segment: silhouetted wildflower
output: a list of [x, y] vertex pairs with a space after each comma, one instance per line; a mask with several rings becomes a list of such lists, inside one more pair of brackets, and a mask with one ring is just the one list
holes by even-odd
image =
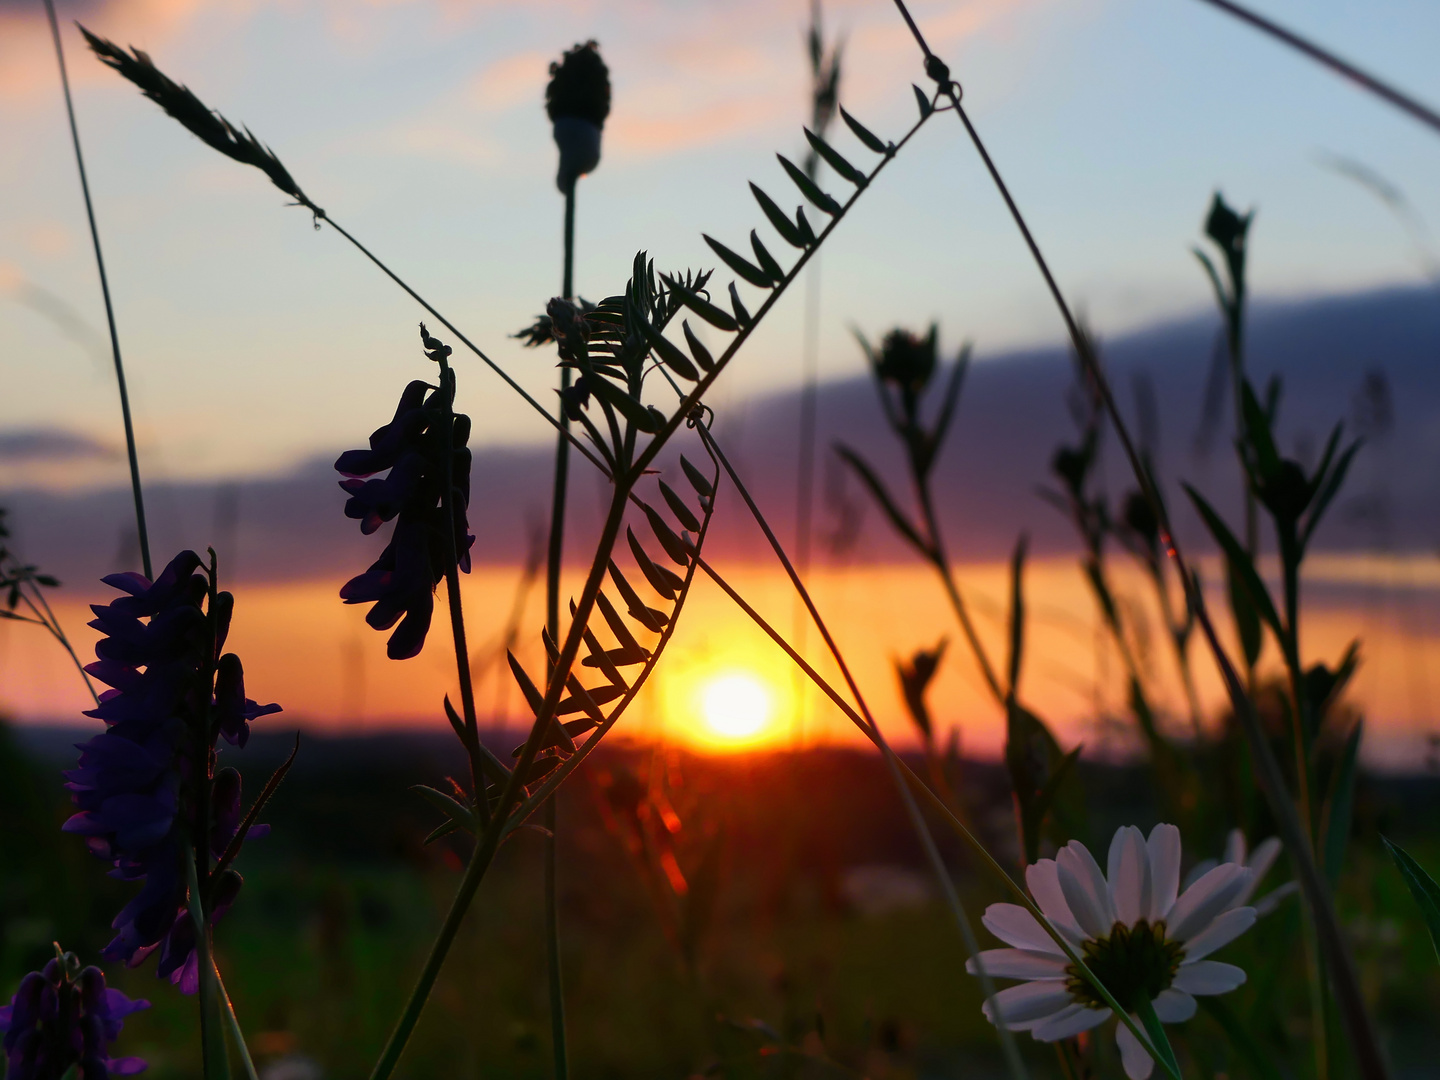
[[108, 1077], [133, 1075], [144, 1070], [148, 1064], [138, 1057], [108, 1058], [108, 1048], [119, 1036], [126, 1016], [149, 1007], [148, 1000], [133, 1001], [118, 990], [107, 988], [103, 973], [93, 965], [82, 970], [74, 954], [68, 952], [48, 962], [41, 971], [26, 974], [9, 1006], [0, 1007], [0, 1031], [5, 1033], [3, 1044], [7, 1065], [7, 1080], [58, 1080], [74, 1065], [84, 1080], [104, 1080]]
[[[348, 581], [339, 593], [346, 603], [372, 603], [365, 620], [375, 629], [385, 631], [400, 622], [388, 640], [387, 655], [393, 659], [410, 659], [421, 651], [433, 616], [433, 592], [452, 562], [444, 501], [447, 452], [451, 454], [450, 470], [454, 508], [453, 534], [459, 569], [469, 573], [472, 537], [466, 519], [470, 488], [469, 416], [455, 413], [449, 440], [444, 427], [451, 402], [441, 395], [445, 392], [418, 380], [406, 386], [391, 422], [372, 434], [369, 448], [348, 451], [339, 456], [334, 467], [347, 478], [339, 484], [350, 496], [345, 506], [346, 516], [360, 521], [363, 534], [370, 535], [391, 519], [396, 523], [390, 540], [370, 569]], [[422, 338], [431, 357], [441, 363], [450, 350], [425, 332], [422, 325]]]
[[597, 43], [592, 40], [566, 51], [561, 61], [550, 64], [551, 78], [546, 90], [546, 109], [553, 126], [553, 137], [560, 151], [557, 187], [568, 195], [579, 177], [594, 170], [600, 161], [602, 129], [610, 109], [611, 94], [608, 69], [599, 54]]
[[[185, 551], [171, 561], [153, 583], [136, 573], [110, 575], [104, 582], [127, 593], [106, 606], [92, 606], [97, 617], [90, 625], [105, 633], [95, 648], [99, 659], [85, 670], [110, 687], [87, 715], [104, 721], [108, 730], [81, 745], [78, 766], [64, 774], [77, 811], [63, 827], [85, 837], [90, 851], [113, 864], [112, 876], [145, 884], [112, 922], [117, 934], [102, 954], [135, 967], [160, 948], [158, 972], [190, 993], [199, 985], [184, 868], [185, 845], [195, 843], [200, 792], [209, 790], [210, 857], [221, 857], [239, 825], [240, 782], [233, 769], [214, 776], [215, 738], [221, 734], [233, 745], [244, 746], [253, 719], [281, 711], [277, 704], [261, 705], [245, 696], [241, 663], [234, 654], [222, 654], [234, 601], [229, 593], [217, 593], [208, 611], [204, 605], [212, 585], [195, 552]], [[240, 878], [210, 888], [211, 922], [233, 901]], [[197, 870], [206, 881], [211, 864], [203, 860]]]

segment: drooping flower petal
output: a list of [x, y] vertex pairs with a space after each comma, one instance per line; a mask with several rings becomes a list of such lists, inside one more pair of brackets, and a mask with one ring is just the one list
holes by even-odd
[[1032, 1027], [1030, 1034], [1035, 1040], [1043, 1042], [1053, 1042], [1074, 1037], [1100, 1024], [1112, 1014], [1110, 1009], [1092, 1009], [1080, 1004], [1073, 1004]]
[[1063, 956], [1063, 952], [1027, 909], [1014, 904], [997, 903], [988, 906], [982, 918], [982, 924], [999, 939], [1016, 948]]
[[1236, 902], [1241, 904], [1248, 903], [1259, 884], [1272, 867], [1280, 853], [1282, 845], [1278, 838], [1271, 837], [1259, 843], [1244, 864], [1252, 870], [1253, 878], [1241, 893]]
[[1197, 1005], [1194, 997], [1184, 991], [1171, 987], [1157, 995], [1153, 1003], [1157, 1018], [1165, 1023], [1179, 1023], [1190, 1020], [1196, 1013]]
[[966, 961], [966, 970], [971, 974], [978, 974], [982, 965], [985, 972], [993, 977], [1034, 980], [1065, 979], [1065, 960], [1052, 954], [1019, 948], [984, 950]]
[[1243, 969], [1233, 965], [1211, 960], [1202, 960], [1195, 963], [1182, 965], [1175, 977], [1171, 987], [1195, 995], [1213, 995], [1225, 993], [1235, 989], [1246, 982], [1246, 975]]
[[1252, 907], [1237, 907], [1221, 913], [1204, 929], [1190, 939], [1185, 945], [1185, 963], [1196, 961], [1212, 953], [1232, 941], [1254, 925], [1257, 917], [1256, 909]]
[[982, 1010], [988, 1019], [995, 1023], [994, 1011], [998, 1009], [1001, 1025], [1018, 1031], [1018, 1025], [1031, 1024], [1049, 1017], [1071, 1004], [1070, 995], [1063, 982], [1047, 980], [1022, 983], [999, 991], [992, 1000], [985, 1003]]
[[1153, 1060], [1148, 1052], [1141, 1044], [1126, 1025], [1117, 1025], [1116, 1036], [1121, 1055], [1123, 1068], [1129, 1080], [1147, 1080], [1153, 1069]]
[[1181, 840], [1178, 828], [1172, 824], [1160, 823], [1153, 828], [1147, 841], [1152, 873], [1152, 897], [1149, 918], [1152, 923], [1166, 918], [1178, 895], [1181, 854]]

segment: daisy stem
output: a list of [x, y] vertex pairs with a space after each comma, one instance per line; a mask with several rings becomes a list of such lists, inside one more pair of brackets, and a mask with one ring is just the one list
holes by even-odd
[[1155, 1011], [1153, 1003], [1148, 993], [1143, 992], [1137, 996], [1137, 1011], [1153, 1047], [1159, 1050], [1162, 1055], [1162, 1063], [1173, 1076], [1180, 1076], [1180, 1071], [1177, 1059], [1162, 1025]]

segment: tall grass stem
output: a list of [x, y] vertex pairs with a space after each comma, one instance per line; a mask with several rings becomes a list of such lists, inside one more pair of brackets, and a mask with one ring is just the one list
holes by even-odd
[[150, 580], [154, 577], [139, 469], [136, 442], [128, 392], [111, 295], [81, 147], [57, 18], [52, 0], [44, 0], [58, 63], [72, 140], [105, 307], [124, 425], [138, 538], [144, 574]]

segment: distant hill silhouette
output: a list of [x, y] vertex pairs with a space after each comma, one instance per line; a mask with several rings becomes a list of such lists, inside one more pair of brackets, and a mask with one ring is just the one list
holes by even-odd
[[[1254, 306], [1248, 330], [1249, 364], [1257, 383], [1277, 374], [1284, 382], [1279, 428], [1286, 452], [1314, 456], [1336, 419], [1369, 436], [1341, 501], [1317, 543], [1331, 549], [1434, 550], [1440, 543], [1440, 297], [1434, 288], [1406, 288]], [[1075, 546], [1067, 524], [1036, 496], [1057, 445], [1076, 436], [1066, 403], [1074, 379], [1068, 350], [1058, 347], [992, 354], [979, 343], [950, 440], [935, 473], [941, 515], [957, 561], [1003, 558], [1023, 530], [1039, 552], [1058, 553]], [[147, 499], [157, 553], [215, 544], [226, 556], [233, 580], [260, 582], [349, 575], [366, 566], [379, 547], [341, 514], [342, 499], [328, 455], [273, 477], [152, 485]], [[1182, 476], [1208, 493], [1226, 513], [1238, 507], [1237, 471], [1232, 450], [1228, 389], [1221, 386], [1219, 424], [1209, 434], [1208, 454], [1197, 449], [1219, 325], [1210, 312], [1100, 342], [1121, 405], [1138, 428], [1153, 428], [1154, 449], [1182, 537], [1200, 543], [1198, 526], [1176, 485]], [[819, 392], [821, 463], [817, 488], [817, 558], [883, 562], [905, 557], [905, 550], [828, 448], [842, 438], [870, 459], [904, 496], [900, 451], [884, 427], [868, 376], [824, 383]], [[70, 582], [91, 579], [133, 561], [128, 487], [73, 493], [0, 489], [0, 505], [10, 507], [19, 550]], [[476, 455], [472, 514], [480, 561], [509, 563], [523, 558], [530, 533], [541, 526], [548, 503], [551, 447], [482, 448]], [[717, 419], [718, 436], [783, 539], [792, 537], [798, 395], [792, 391], [747, 401]], [[723, 497], [712, 550], [717, 557], [760, 557], [764, 544], [736, 499]], [[605, 483], [582, 463], [574, 471], [571, 554], [578, 556], [599, 523]], [[1116, 497], [1131, 487], [1113, 438], [1104, 450], [1109, 492]], [[826, 545], [845, 520], [854, 534], [838, 553]], [[1149, 384], [1154, 418], [1140, 423], [1136, 402]], [[944, 326], [950, 338], [963, 328]]]

